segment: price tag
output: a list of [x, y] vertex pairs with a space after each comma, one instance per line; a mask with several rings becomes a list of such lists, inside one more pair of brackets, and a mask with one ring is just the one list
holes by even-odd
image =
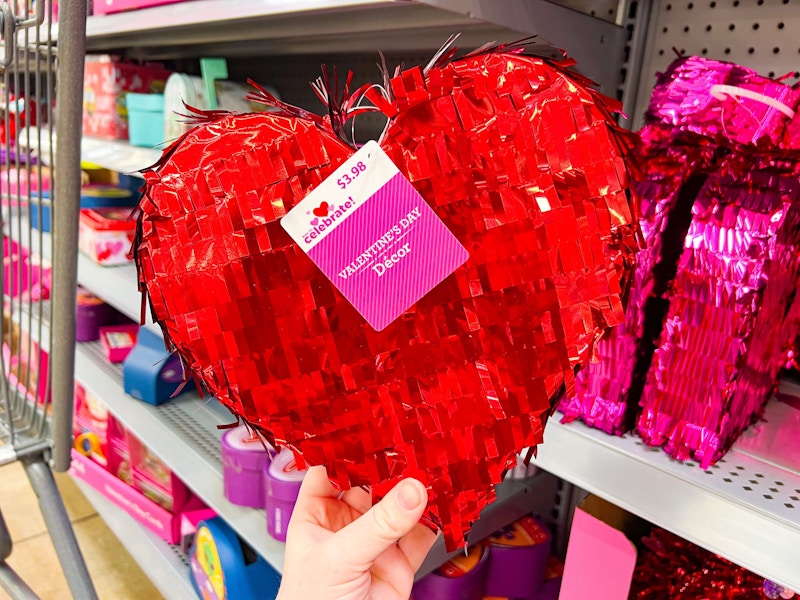
[[376, 331], [382, 330], [468, 259], [467, 251], [393, 163], [376, 142], [370, 141], [345, 162], [281, 220], [282, 226]]

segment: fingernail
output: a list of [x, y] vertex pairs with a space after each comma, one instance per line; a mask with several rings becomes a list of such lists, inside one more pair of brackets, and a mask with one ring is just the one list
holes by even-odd
[[401, 508], [408, 511], [416, 509], [423, 501], [421, 486], [406, 480], [398, 484], [398, 490], [397, 501]]

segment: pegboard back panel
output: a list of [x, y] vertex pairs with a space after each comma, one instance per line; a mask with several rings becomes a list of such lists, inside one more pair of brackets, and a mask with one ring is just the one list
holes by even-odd
[[620, 9], [622, 3], [618, 0], [550, 0], [550, 1], [565, 7], [611, 22], [617, 22]]
[[[383, 79], [379, 66], [381, 59], [379, 52], [371, 53], [286, 56], [265, 58], [242, 58], [228, 61], [229, 75], [233, 81], [245, 81], [249, 78], [261, 84], [275, 87], [284, 101], [318, 114], [324, 114], [326, 109], [309, 84], [320, 76], [323, 62], [331, 75], [334, 67], [338, 68], [340, 85], [345, 81], [348, 71], [353, 71], [352, 92], [367, 83], [382, 83]], [[387, 119], [380, 113], [366, 113], [356, 118], [355, 125], [356, 140], [362, 143], [379, 137], [385, 126]], [[422, 52], [385, 53], [386, 64], [392, 74], [397, 66], [409, 67], [428, 64], [438, 49]], [[557, 52], [547, 45], [542, 45], [540, 49], [543, 55], [557, 57]], [[473, 50], [473, 46], [456, 42], [456, 46], [463, 52]]]
[[[338, 68], [340, 85], [344, 83], [348, 71], [353, 71], [352, 91], [367, 83], [382, 83], [382, 76], [379, 68], [380, 56], [377, 51], [373, 53], [356, 54], [312, 55], [277, 57], [265, 60], [261, 59], [242, 59], [235, 61], [229, 61], [229, 73], [232, 80], [245, 81], [250, 78], [263, 85], [274, 86], [278, 91], [282, 100], [318, 114], [324, 114], [325, 108], [309, 84], [321, 75], [321, 64], [325, 64], [331, 74], [334, 67]], [[386, 119], [382, 114], [366, 114], [358, 117], [356, 121], [356, 139], [361, 142], [378, 138], [385, 125]], [[421, 64], [427, 64], [435, 53], [435, 49], [429, 52], [407, 53], [386, 53], [386, 64], [392, 72], [397, 65], [411, 66]]]
[[785, 82], [795, 83], [800, 69], [800, 0], [654, 0], [649, 26], [641, 79], [638, 88], [634, 117], [635, 129], [640, 124], [655, 82], [655, 74], [664, 70], [676, 57], [673, 48], [682, 54], [703, 56], [708, 58], [734, 62], [756, 70], [765, 76], [780, 77], [788, 73], [793, 74]]

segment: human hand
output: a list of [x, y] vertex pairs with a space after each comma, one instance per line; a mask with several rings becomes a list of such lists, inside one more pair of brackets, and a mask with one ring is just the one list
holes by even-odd
[[324, 467], [311, 467], [305, 477], [288, 527], [284, 572], [277, 600], [407, 600], [410, 596], [414, 575], [436, 539], [436, 535], [418, 522], [427, 504], [427, 491], [421, 483], [414, 479], [401, 480], [376, 506], [371, 506], [371, 494], [357, 487], [341, 494], [330, 484]]

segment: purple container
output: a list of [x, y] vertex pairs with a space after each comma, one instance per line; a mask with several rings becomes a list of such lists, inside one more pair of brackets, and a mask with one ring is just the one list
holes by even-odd
[[259, 508], [265, 506], [263, 476], [265, 467], [269, 464], [269, 454], [262, 439], [243, 425], [226, 432], [222, 437], [221, 443], [222, 451], [224, 495], [231, 502], [238, 505]]
[[270, 536], [279, 541], [285, 542], [287, 529], [305, 472], [297, 469], [293, 453], [285, 449], [275, 456], [264, 472], [265, 505], [267, 516], [267, 529]]
[[490, 552], [488, 546], [482, 542], [470, 548], [466, 556], [462, 554], [455, 556], [440, 567], [415, 583], [412, 592], [412, 600], [482, 600], [487, 576]]
[[488, 539], [491, 547], [485, 592], [486, 596], [510, 598], [537, 598], [545, 578], [546, 568], [551, 549], [551, 533], [541, 522], [531, 516], [525, 516], [494, 534]]
[[116, 312], [114, 308], [104, 302], [99, 298], [79, 287], [77, 292], [76, 307], [76, 341], [81, 342], [98, 341], [100, 336], [99, 329], [103, 326], [112, 324], [116, 317]]

